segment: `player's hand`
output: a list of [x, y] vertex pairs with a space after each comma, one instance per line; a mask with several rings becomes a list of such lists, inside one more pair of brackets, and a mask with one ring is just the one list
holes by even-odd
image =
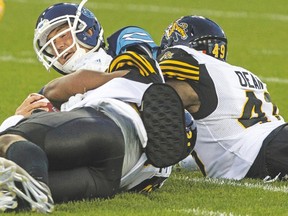
[[47, 102], [43, 101], [38, 101], [45, 98], [44, 96], [36, 93], [31, 93], [22, 103], [16, 110], [15, 114], [17, 115], [21, 115], [25, 117], [26, 117], [30, 116], [32, 112], [36, 109], [41, 109], [47, 111], [48, 111], [47, 107]]

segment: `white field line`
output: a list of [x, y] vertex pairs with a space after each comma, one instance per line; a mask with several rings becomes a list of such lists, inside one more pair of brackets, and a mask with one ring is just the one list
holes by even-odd
[[213, 211], [204, 209], [196, 208], [185, 208], [183, 209], [168, 209], [172, 212], [178, 212], [180, 216], [181, 215], [185, 215], [183, 214], [189, 215], [194, 214], [192, 215], [203, 216], [241, 216], [238, 214], [234, 214], [231, 212], [228, 213], [226, 212]]
[[[288, 15], [281, 14], [265, 13], [260, 13], [240, 11], [228, 11], [212, 10], [200, 8], [195, 8], [191, 6], [191, 8], [177, 7], [172, 7], [147, 4], [127, 4], [99, 2], [92, 1], [88, 1], [89, 8], [99, 10], [107, 10], [118, 11], [120, 7], [122, 11], [142, 12], [146, 14], [147, 12], [151, 13], [168, 14], [192, 14], [190, 13], [197, 14], [202, 14], [206, 16], [223, 17], [227, 18], [252, 19], [273, 20], [285, 22], [288, 22]], [[10, 0], [8, 1], [21, 3], [26, 4], [29, 2], [29, 4], [37, 4], [50, 3], [52, 4], [57, 3], [60, 1], [50, 0], [35, 1], [27, 0]]]
[[275, 77], [263, 77], [259, 76], [264, 82], [277, 83], [287, 84], [288, 83], [288, 79], [281, 78]]
[[[10, 55], [0, 55], [0, 62], [11, 62], [27, 64], [40, 64], [37, 60], [35, 56], [35, 58], [29, 57], [23, 57], [21, 58]], [[259, 76], [264, 82], [277, 83], [287, 84], [288, 83], [288, 79], [281, 78], [275, 77], [263, 77]]]
[[31, 64], [38, 64], [38, 62], [36, 58], [26, 57], [21, 58], [10, 55], [0, 55], [0, 63], [1, 61], [4, 62], [14, 62], [18, 63]]
[[261, 189], [267, 191], [277, 192], [288, 193], [288, 186], [274, 186], [270, 184], [272, 183], [263, 183], [265, 182], [259, 183], [252, 183], [244, 182], [229, 180], [218, 179], [206, 178], [199, 178], [181, 177], [173, 177], [173, 178], [178, 180], [194, 182], [198, 183], [204, 183], [220, 185], [228, 185], [238, 187], [242, 187], [252, 189]]
[[194, 8], [192, 7], [188, 9], [183, 7], [168, 7], [155, 5], [133, 4], [128, 4], [124, 5], [112, 3], [101, 3], [90, 3], [91, 8], [99, 9], [114, 10], [119, 10], [120, 7], [122, 9], [120, 10], [134, 11], [146, 13], [148, 11], [151, 13], [175, 14], [181, 13], [194, 14], [202, 14], [208, 16], [222, 17], [229, 18], [250, 18], [255, 19], [274, 20], [288, 22], [288, 16], [279, 14], [261, 13], [249, 12], [225, 11], [204, 9]]

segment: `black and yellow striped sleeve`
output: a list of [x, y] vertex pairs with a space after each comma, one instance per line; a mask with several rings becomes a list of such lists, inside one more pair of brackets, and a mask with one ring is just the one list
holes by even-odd
[[159, 74], [161, 73], [158, 65], [158, 68], [157, 66], [157, 62], [153, 59], [147, 56], [142, 55], [138, 54], [132, 51], [128, 51], [115, 57], [110, 64], [109, 68], [108, 69], [108, 73], [119, 70], [124, 70], [126, 69], [134, 71], [131, 73], [133, 74], [129, 73], [126, 77], [133, 80], [136, 79], [136, 81], [143, 81], [144, 83], [157, 82], [162, 82], [162, 78]]
[[164, 76], [165, 77], [171, 78], [175, 78], [179, 80], [186, 80], [186, 79], [198, 81], [199, 79], [199, 65], [195, 66], [186, 62], [179, 60], [168, 59], [166, 60], [162, 60], [159, 64], [161, 69]]
[[198, 61], [190, 54], [184, 50], [180, 48], [173, 47], [167, 49], [157, 57], [163, 76], [167, 79], [189, 80], [194, 81], [199, 81], [200, 74], [199, 65]]
[[115, 71], [118, 70], [126, 65], [130, 66], [134, 66], [138, 68], [139, 68], [140, 72], [142, 76], [147, 76], [151, 73], [156, 73], [155, 69], [151, 63], [144, 57], [134, 52], [129, 51], [119, 55], [115, 58], [114, 58], [109, 67], [109, 72]]

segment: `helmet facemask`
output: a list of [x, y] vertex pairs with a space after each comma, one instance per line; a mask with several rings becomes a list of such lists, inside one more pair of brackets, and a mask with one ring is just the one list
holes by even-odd
[[[45, 12], [44, 15], [44, 19], [39, 21], [35, 30], [33, 45], [39, 60], [45, 67], [48, 71], [52, 67], [62, 74], [65, 74], [73, 72], [73, 67], [80, 58], [87, 53], [87, 49], [89, 49], [89, 53], [98, 50], [102, 46], [104, 42], [103, 35], [103, 30], [99, 24], [97, 20], [92, 13], [86, 9], [80, 4], [77, 9], [77, 11], [73, 13], [69, 11], [70, 14], [59, 16], [55, 16], [55, 18], [50, 20], [45, 18]], [[56, 46], [55, 40], [60, 37], [65, 37], [66, 34], [71, 34], [71, 39], [72, 43], [64, 50], [59, 51]], [[58, 61], [60, 57], [64, 57], [63, 56], [72, 51], [71, 50], [75, 51], [74, 53], [63, 65]], [[61, 29], [51, 38], [47, 38], [52, 31], [57, 28]], [[90, 26], [88, 26], [86, 22], [80, 19], [80, 15], [90, 22]], [[92, 36], [88, 34], [89, 28], [93, 32]], [[91, 27], [92, 23], [93, 25], [97, 24], [97, 28], [93, 29], [94, 26]], [[61, 4], [61, 7], [65, 7], [65, 4]], [[54, 10], [52, 6], [50, 10]], [[70, 8], [71, 10], [71, 5], [68, 5]], [[63, 26], [63, 29], [60, 27]]]
[[[80, 29], [76, 30], [76, 26], [73, 25], [69, 16], [66, 17], [64, 17], [56, 18], [59, 20], [53, 20], [48, 23], [45, 23], [48, 20], [44, 20], [42, 30], [42, 35], [40, 31], [38, 32], [39, 36], [34, 37], [39, 40], [34, 41], [34, 48], [36, 47], [35, 51], [37, 54], [39, 60], [45, 67], [48, 71], [56, 62], [57, 65], [57, 63], [61, 65], [57, 60], [75, 46], [77, 50], [81, 48], [80, 47], [77, 42], [76, 36], [77, 32], [82, 32], [85, 28], [86, 23], [82, 23], [83, 27]], [[71, 33], [72, 43], [71, 45], [64, 50], [60, 52], [58, 50], [56, 47], [55, 43], [55, 39], [65, 35], [65, 34], [70, 33]], [[53, 28], [64, 26], [62, 25], [67, 25], [67, 28], [64, 30], [55, 35], [46, 42], [47, 38]]]

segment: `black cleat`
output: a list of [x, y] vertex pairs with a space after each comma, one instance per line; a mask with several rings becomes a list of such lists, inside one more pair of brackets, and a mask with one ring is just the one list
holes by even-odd
[[170, 86], [166, 84], [152, 84], [145, 92], [142, 100], [141, 111], [141, 115], [145, 128], [147, 132], [148, 140], [147, 146], [145, 150], [149, 162], [154, 166], [160, 168], [174, 165], [186, 157], [192, 151], [191, 146], [186, 134], [185, 119], [183, 104], [177, 92]]

